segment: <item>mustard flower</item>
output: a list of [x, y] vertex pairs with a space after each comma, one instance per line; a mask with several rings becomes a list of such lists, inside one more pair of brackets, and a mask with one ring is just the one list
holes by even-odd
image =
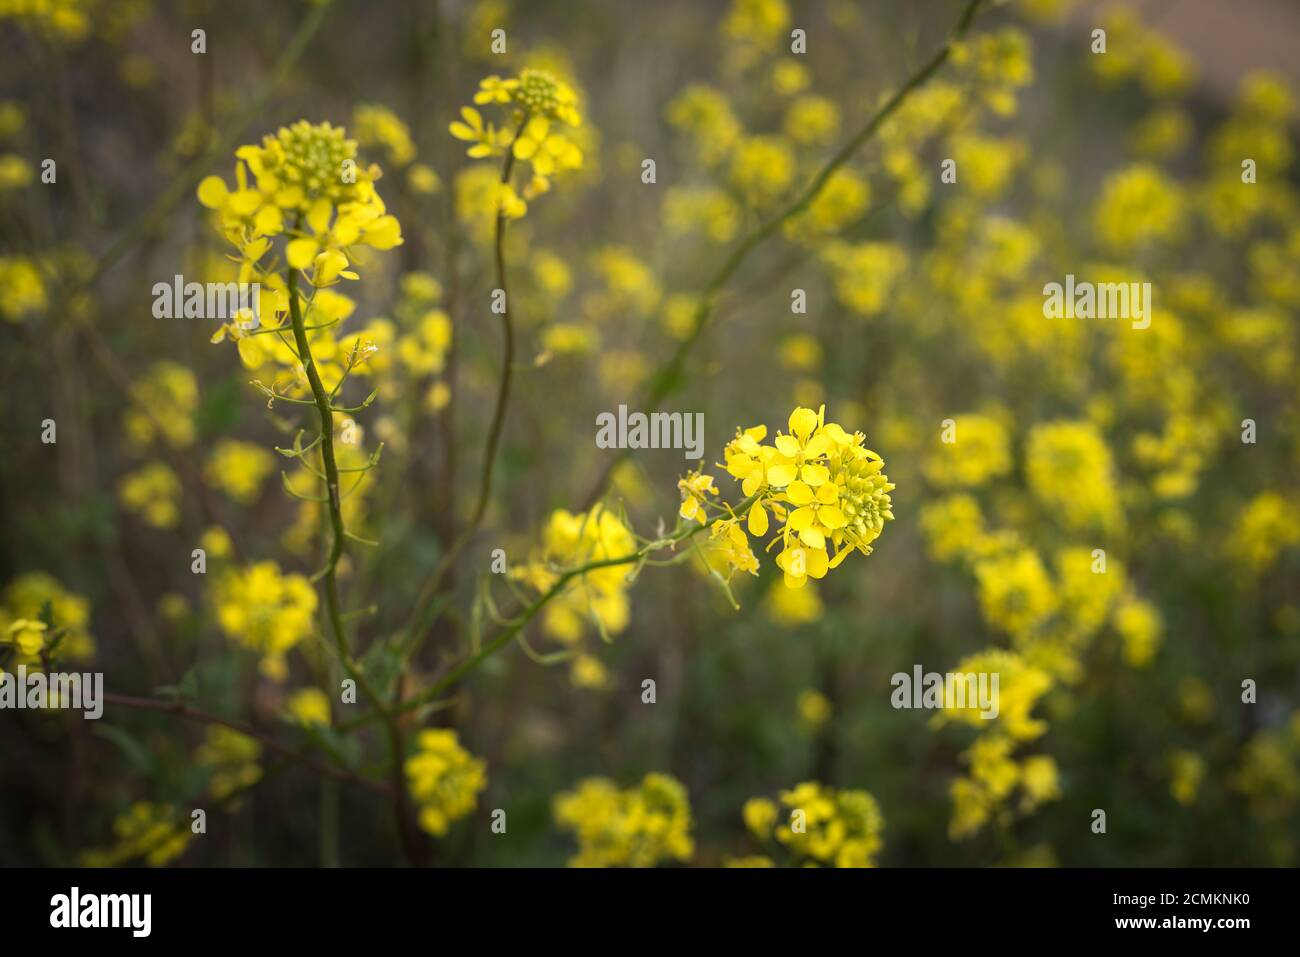
[[429, 729], [420, 732], [416, 741], [416, 752], [405, 761], [405, 771], [412, 798], [419, 807], [419, 824], [427, 832], [438, 837], [446, 836], [450, 824], [472, 813], [477, 803], [478, 794], [486, 787], [485, 762], [472, 756], [459, 744], [457, 732], [447, 729]]
[[212, 587], [212, 599], [218, 623], [229, 638], [261, 656], [263, 671], [273, 678], [282, 679], [286, 672], [284, 656], [312, 631], [317, 602], [316, 592], [307, 577], [296, 574], [283, 574], [275, 561], [264, 561], [242, 568], [232, 568], [217, 577]]
[[872, 867], [883, 842], [884, 819], [875, 798], [865, 790], [833, 789], [816, 782], [804, 782], [778, 794], [784, 817], [765, 799], [753, 799], [745, 804], [744, 814], [747, 827], [763, 841], [772, 836], [791, 853], [798, 864], [844, 868]]
[[82, 855], [82, 864], [91, 867], [105, 867], [118, 866], [141, 858], [150, 867], [164, 866], [183, 855], [193, 837], [191, 830], [181, 819], [178, 810], [169, 806], [142, 801], [134, 803], [113, 822], [114, 844], [108, 848], [91, 850]]
[[613, 781], [603, 778], [591, 778], [580, 782], [574, 790], [557, 795], [553, 802], [553, 814], [558, 826], [575, 834], [579, 851], [569, 862], [571, 867], [652, 867], [664, 861], [687, 861], [695, 850], [691, 835], [692, 819], [686, 790], [677, 780], [665, 774], [650, 773], [636, 786], [621, 790]]
[[[743, 494], [755, 500], [748, 507], [746, 523], [749, 534], [762, 538], [769, 530], [771, 517], [782, 523], [779, 540], [783, 547], [776, 560], [788, 587], [803, 587], [809, 578], [822, 578], [855, 550], [868, 555], [885, 522], [893, 519], [890, 494], [894, 487], [883, 473], [884, 462], [877, 453], [865, 447], [862, 433], [849, 434], [837, 423], [826, 423], [824, 405], [818, 413], [800, 406], [790, 415], [788, 433], [777, 433], [771, 445], [762, 444], [768, 433], [764, 425], [740, 431], [724, 450], [726, 472], [740, 480]], [[728, 534], [739, 525], [733, 520], [722, 520]]]
[[213, 797], [220, 800], [257, 783], [262, 778], [262, 770], [258, 763], [262, 749], [261, 744], [254, 738], [224, 726], [214, 724], [208, 726], [205, 742], [195, 751], [195, 759], [198, 765], [211, 771], [209, 789]]
[[224, 491], [234, 501], [243, 505], [251, 505], [256, 501], [265, 480], [274, 469], [275, 463], [271, 453], [254, 444], [231, 439], [223, 439], [214, 446], [205, 467], [205, 476], [209, 484]]
[[495, 75], [484, 78], [474, 98], [476, 104], [505, 109], [505, 125], [499, 129], [472, 106], [462, 107], [460, 119], [449, 125], [451, 136], [471, 144], [466, 152], [473, 159], [497, 157], [510, 153], [513, 159], [530, 165], [532, 176], [520, 192], [510, 180], [503, 181], [495, 172], [490, 184], [485, 181], [484, 197], [473, 204], [481, 211], [515, 220], [526, 214], [528, 201], [548, 191], [556, 174], [579, 169], [583, 166], [582, 149], [563, 127], [577, 128], [582, 125], [576, 91], [570, 86], [545, 70], [525, 69], [517, 77], [505, 79]]

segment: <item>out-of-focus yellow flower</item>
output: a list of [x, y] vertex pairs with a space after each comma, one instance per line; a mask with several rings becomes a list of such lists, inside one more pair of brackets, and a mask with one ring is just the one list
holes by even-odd
[[331, 709], [329, 699], [324, 692], [317, 688], [303, 688], [291, 695], [286, 704], [286, 711], [293, 720], [305, 727], [328, 727], [331, 721]]
[[574, 790], [557, 795], [553, 803], [554, 818], [561, 828], [573, 832], [578, 842], [578, 852], [568, 863], [573, 867], [652, 867], [664, 861], [687, 861], [694, 852], [690, 807], [685, 788], [673, 778], [665, 774], [647, 774], [639, 786], [622, 789], [607, 778], [591, 778], [581, 781]]
[[35, 261], [22, 257], [0, 256], [0, 317], [12, 323], [22, 322], [30, 316], [45, 309], [47, 304], [45, 284], [39, 267]]
[[1134, 165], [1112, 174], [1105, 181], [1094, 215], [1094, 228], [1099, 238], [1116, 252], [1127, 253], [1138, 247], [1153, 243], [1167, 242], [1179, 236], [1183, 228], [1186, 214], [1186, 202], [1179, 187], [1155, 166], [1143, 163]]
[[162, 360], [153, 364], [145, 375], [133, 382], [130, 390], [133, 405], [124, 415], [123, 424], [130, 442], [140, 450], [160, 440], [179, 449], [193, 444], [195, 436], [193, 416], [198, 406], [198, 383], [193, 372], [179, 363], [169, 360]]
[[809, 728], [814, 729], [818, 728], [830, 719], [832, 711], [831, 703], [822, 692], [811, 689], [806, 689], [799, 694], [796, 705], [800, 721]]
[[407, 125], [392, 111], [385, 107], [375, 104], [360, 104], [353, 111], [353, 128], [358, 144], [365, 148], [382, 148], [387, 151], [390, 162], [396, 167], [404, 167], [415, 158], [416, 150]]
[[1099, 431], [1090, 422], [1059, 421], [1036, 425], [1027, 437], [1025, 470], [1028, 484], [1038, 501], [1068, 529], [1100, 528], [1104, 530], [1117, 528], [1122, 519], [1114, 467], [1110, 451]]
[[671, 101], [667, 108], [667, 118], [673, 126], [688, 133], [694, 142], [698, 158], [705, 167], [714, 167], [730, 156], [736, 144], [744, 133], [743, 127], [732, 111], [730, 103], [725, 94], [714, 88], [701, 84], [693, 84]]
[[251, 443], [230, 439], [224, 439], [217, 442], [209, 456], [205, 469], [205, 477], [210, 484], [226, 493], [234, 501], [243, 505], [251, 505], [257, 500], [262, 484], [274, 469], [274, 460], [271, 454], [260, 447]]
[[1239, 511], [1228, 545], [1229, 554], [1239, 563], [1240, 570], [1248, 577], [1257, 575], [1271, 566], [1282, 552], [1300, 543], [1300, 509], [1278, 493], [1270, 490], [1259, 493], [1248, 501]]
[[180, 520], [181, 481], [171, 468], [161, 461], [152, 461], [123, 477], [119, 484], [119, 497], [125, 509], [139, 515], [146, 524], [161, 529], [175, 528]]
[[795, 157], [787, 141], [780, 137], [769, 135], [744, 137], [733, 150], [730, 172], [731, 183], [752, 203], [759, 205], [768, 204], [784, 195], [792, 185], [796, 170]]
[[[95, 642], [89, 631], [90, 605], [87, 599], [68, 590], [54, 577], [45, 572], [34, 571], [23, 574], [9, 583], [0, 596], [0, 645], [11, 645], [17, 657], [9, 663], [26, 665], [30, 669], [39, 668], [42, 654], [58, 659], [85, 661], [94, 656]], [[53, 630], [43, 621], [48, 606]]]
[[209, 789], [214, 799], [223, 800], [235, 792], [243, 790], [257, 783], [262, 778], [262, 770], [258, 763], [261, 756], [262, 746], [256, 739], [222, 725], [208, 725], [205, 743], [199, 747], [194, 756], [199, 766], [211, 769], [212, 773]]
[[[563, 510], [553, 511], [543, 531], [541, 544], [526, 561], [512, 566], [509, 575], [539, 593], [545, 593], [566, 569], [595, 560], [615, 558], [635, 553], [637, 543], [631, 532], [616, 515], [598, 506], [590, 512], [576, 514]], [[577, 644], [588, 626], [593, 626], [604, 635], [615, 635], [626, 629], [629, 619], [628, 581], [629, 564], [603, 567], [589, 571], [574, 580], [545, 606], [541, 615], [543, 629], [551, 637], [567, 645]]]
[[1142, 668], [1150, 663], [1158, 649], [1163, 630], [1163, 621], [1155, 606], [1144, 600], [1128, 596], [1118, 604], [1113, 616], [1113, 624], [1122, 641], [1124, 658], [1131, 667]]
[[142, 858], [149, 867], [165, 866], [183, 854], [192, 840], [192, 833], [175, 808], [148, 802], [137, 802], [114, 820], [113, 829], [116, 842], [108, 848], [87, 851], [82, 857], [82, 863], [89, 867], [106, 867], [117, 866]]
[[[872, 867], [883, 842], [884, 818], [874, 797], [865, 790], [836, 790], [814, 782], [805, 782], [779, 794], [779, 800], [787, 815], [773, 824], [772, 836], [794, 856], [796, 862], [816, 866], [827, 865], [839, 868]], [[746, 803], [746, 824], [756, 833], [761, 821], [750, 814], [751, 803]]]
[[807, 146], [823, 146], [834, 141], [838, 135], [840, 126], [840, 112], [834, 102], [824, 97], [808, 94], [799, 97], [790, 104], [784, 116], [783, 127], [786, 136], [798, 143]]
[[1005, 428], [996, 417], [977, 414], [965, 414], [954, 418], [953, 442], [941, 442], [927, 461], [926, 472], [931, 481], [938, 485], [948, 487], [977, 487], [992, 479], [1007, 475], [1012, 466], [1009, 437]]
[[989, 624], [1013, 636], [1024, 636], [1045, 621], [1057, 609], [1058, 599], [1050, 578], [1037, 553], [1031, 549], [1022, 549], [1015, 552], [978, 561], [975, 566], [975, 574], [978, 582], [981, 611]]
[[1206, 762], [1199, 754], [1183, 749], [1176, 749], [1170, 752], [1168, 759], [1170, 772], [1170, 793], [1180, 805], [1189, 806], [1195, 803], [1206, 772]]
[[459, 742], [456, 731], [447, 729], [429, 729], [419, 732], [416, 743], [416, 752], [406, 760], [405, 770], [412, 798], [419, 807], [419, 824], [427, 832], [438, 837], [446, 836], [451, 823], [472, 813], [477, 803], [478, 795], [486, 786], [486, 765], [482, 759], [474, 758]]
[[283, 656], [311, 632], [317, 604], [317, 595], [308, 578], [297, 574], [283, 574], [275, 561], [264, 561], [241, 569], [233, 568], [215, 578], [212, 588], [212, 600], [219, 625], [229, 638], [261, 656], [263, 671], [278, 681], [287, 673]]
[[854, 244], [836, 242], [828, 244], [822, 252], [822, 259], [830, 268], [836, 296], [846, 306], [859, 315], [870, 317], [884, 311], [897, 284], [908, 264], [908, 257], [902, 248], [894, 243], [874, 241]]

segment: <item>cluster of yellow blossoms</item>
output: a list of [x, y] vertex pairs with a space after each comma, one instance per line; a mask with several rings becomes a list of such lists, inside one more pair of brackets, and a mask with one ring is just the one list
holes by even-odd
[[259, 762], [262, 750], [261, 744], [254, 738], [222, 725], [208, 726], [205, 743], [196, 750], [195, 759], [198, 766], [211, 770], [209, 790], [214, 798], [220, 801], [261, 781], [262, 771]]
[[[865, 790], [833, 789], [816, 782], [804, 782], [779, 794], [779, 803], [763, 797], [752, 798], [745, 803], [742, 812], [745, 824], [750, 833], [767, 848], [773, 841], [782, 846], [795, 862], [807, 866], [833, 866], [839, 868], [872, 867], [882, 845], [883, 817], [875, 798]], [[757, 855], [728, 861], [728, 866], [773, 867], [771, 856]]]
[[[826, 422], [824, 409], [796, 408], [789, 418], [789, 432], [778, 432], [771, 444], [763, 444], [768, 429], [762, 425], [743, 430], [725, 447], [725, 470], [740, 482], [745, 499], [743, 516], [728, 508], [729, 516], [715, 521], [710, 530], [715, 542], [729, 543], [728, 554], [732, 568], [756, 574], [757, 567], [744, 531], [761, 539], [770, 529], [769, 512], [782, 526], [768, 548], [780, 541], [782, 548], [776, 559], [788, 588], [802, 587], [809, 578], [821, 579], [856, 550], [868, 556], [886, 521], [893, 520], [890, 492], [895, 488], [883, 471], [883, 458], [864, 446], [865, 436], [861, 432], [850, 434], [835, 422]], [[713, 493], [711, 479], [692, 475], [682, 481], [681, 517], [706, 522], [705, 493]]]
[[185, 852], [192, 838], [192, 832], [180, 818], [176, 808], [145, 801], [135, 803], [115, 819], [112, 830], [117, 842], [107, 848], [89, 850], [82, 855], [82, 865], [89, 867], [116, 867], [141, 859], [150, 867], [163, 867]]
[[419, 733], [416, 743], [417, 752], [406, 760], [405, 770], [412, 798], [419, 806], [419, 823], [424, 830], [435, 836], [445, 836], [451, 823], [472, 813], [477, 803], [477, 796], [486, 786], [486, 770], [484, 761], [473, 757], [460, 744], [455, 730], [429, 729]]
[[517, 77], [505, 79], [495, 74], [484, 79], [473, 98], [476, 105], [500, 105], [506, 109], [506, 124], [499, 129], [491, 122], [487, 122], [476, 108], [467, 106], [461, 109], [461, 119], [450, 124], [450, 132], [456, 138], [473, 144], [466, 151], [471, 158], [480, 159], [510, 155], [510, 159], [526, 162], [531, 166], [532, 176], [521, 192], [516, 191], [506, 171], [496, 186], [490, 204], [492, 211], [513, 219], [526, 215], [528, 201], [548, 191], [553, 175], [582, 168], [583, 154], [577, 144], [562, 131], [561, 126], [579, 127], [582, 122], [574, 89], [545, 70], [525, 69]]
[[557, 795], [553, 804], [554, 817], [559, 827], [573, 832], [578, 842], [578, 852], [569, 862], [572, 867], [651, 867], [663, 861], [687, 861], [695, 851], [691, 835], [692, 819], [686, 790], [680, 782], [665, 774], [652, 773], [646, 775], [639, 785], [623, 790], [607, 778], [592, 778], [581, 781], [574, 790]]
[[331, 288], [343, 280], [355, 280], [365, 247], [385, 251], [403, 243], [399, 221], [387, 211], [375, 185], [381, 174], [379, 166], [359, 164], [356, 141], [345, 138], [344, 130], [326, 123], [314, 125], [303, 120], [264, 138], [261, 145], [244, 145], [236, 151], [235, 189], [217, 176], [208, 176], [198, 186], [198, 200], [216, 213], [218, 228], [238, 252], [238, 282], [260, 284], [261, 292], [255, 316], [241, 315], [221, 328], [212, 341], [235, 340], [245, 365], [254, 369], [271, 360], [290, 372], [289, 390], [305, 392], [306, 375], [287, 334], [290, 303], [283, 267], [303, 273], [315, 292], [303, 297], [303, 315], [311, 348], [327, 388], [334, 389], [346, 374], [370, 358], [374, 350], [360, 341], [345, 353], [330, 330], [352, 313], [356, 304]]
[[88, 631], [90, 605], [88, 600], [67, 590], [51, 575], [40, 571], [23, 574], [11, 582], [0, 596], [0, 674], [7, 667], [22, 665], [30, 669], [39, 668], [43, 658], [65, 658], [80, 662], [91, 658], [95, 650], [94, 640]]
[[[633, 554], [637, 546], [635, 537], [618, 516], [598, 505], [589, 512], [575, 514], [562, 509], [553, 512], [543, 531], [540, 547], [527, 561], [510, 569], [511, 578], [522, 582], [539, 594], [549, 591], [567, 569], [589, 563]], [[589, 625], [606, 639], [625, 630], [630, 619], [628, 564], [595, 568], [576, 577], [541, 610], [543, 632], [568, 648], [577, 649]], [[588, 653], [578, 652], [573, 659], [572, 678], [577, 686], [598, 689], [607, 685], [608, 675], [600, 661]]]
[[314, 615], [317, 607], [317, 595], [310, 581], [303, 575], [282, 573], [276, 561], [263, 561], [241, 568], [230, 568], [216, 575], [212, 587], [211, 599], [219, 625], [229, 638], [259, 655], [263, 672], [276, 680], [282, 680], [288, 673], [284, 658], [290, 650], [312, 632]]
[[[1056, 764], [1049, 755], [1032, 755], [1017, 761], [1011, 753], [1021, 744], [1041, 736], [1047, 728], [1045, 721], [1031, 717], [1031, 711], [1054, 683], [1048, 673], [1027, 663], [1020, 655], [995, 648], [972, 656], [959, 663], [954, 670], [957, 674], [998, 675], [997, 718], [985, 718], [977, 702], [968, 700], [959, 708], [953, 700], [944, 700], [944, 709], [935, 715], [934, 724], [956, 723], [976, 728], [980, 735], [962, 754], [962, 761], [970, 767], [969, 776], [956, 778], [949, 787], [954, 806], [948, 833], [955, 841], [975, 834], [992, 818], [1005, 827], [1017, 814], [1029, 814], [1041, 804], [1059, 796]], [[1009, 802], [1018, 787], [1020, 800], [1014, 808]]]

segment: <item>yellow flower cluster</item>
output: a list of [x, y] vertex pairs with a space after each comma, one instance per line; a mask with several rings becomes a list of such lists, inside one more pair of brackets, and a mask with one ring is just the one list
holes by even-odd
[[1272, 566], [1282, 552], [1300, 543], [1300, 508], [1277, 492], [1265, 491], [1254, 496], [1242, 507], [1234, 525], [1235, 529], [1228, 544], [1229, 553], [1238, 561], [1243, 576], [1247, 578], [1255, 577]]
[[650, 773], [636, 786], [621, 790], [611, 779], [591, 778], [581, 781], [574, 790], [557, 795], [553, 803], [553, 812], [557, 825], [575, 834], [579, 849], [569, 863], [571, 867], [652, 867], [664, 861], [687, 861], [695, 851], [691, 835], [692, 819], [686, 790], [680, 782], [666, 774]]
[[[370, 359], [378, 348], [372, 342], [355, 340], [345, 350], [332, 330], [355, 310], [355, 302], [333, 289], [341, 280], [355, 280], [364, 246], [385, 251], [403, 243], [399, 221], [388, 213], [375, 185], [381, 174], [378, 165], [361, 166], [355, 141], [346, 138], [343, 128], [300, 121], [263, 138], [262, 144], [241, 146], [236, 152], [235, 189], [217, 176], [206, 177], [198, 186], [198, 201], [215, 212], [217, 229], [239, 251], [238, 281], [261, 284], [255, 316], [241, 314], [212, 336], [215, 343], [227, 338], [235, 342], [245, 366], [256, 369], [270, 360], [287, 373], [287, 381], [275, 387], [300, 395], [307, 391], [306, 375], [289, 334], [289, 293], [281, 262], [304, 275], [314, 290], [310, 296], [300, 291], [308, 342], [326, 388], [334, 391], [346, 375]], [[276, 249], [283, 242], [282, 256]]]
[[82, 856], [82, 863], [88, 867], [114, 867], [142, 858], [148, 866], [159, 867], [167, 865], [185, 852], [192, 838], [192, 832], [179, 817], [175, 808], [141, 800], [114, 819], [113, 830], [116, 841], [111, 847], [87, 851]]
[[[637, 547], [636, 539], [619, 517], [599, 505], [588, 512], [575, 514], [562, 509], [553, 512], [544, 527], [540, 546], [527, 561], [511, 568], [509, 575], [539, 594], [547, 592], [567, 570], [590, 562], [616, 558], [634, 553]], [[575, 578], [543, 608], [541, 615], [542, 627], [548, 636], [569, 647], [577, 647], [589, 625], [605, 638], [621, 633], [628, 626], [630, 611], [627, 579], [630, 562], [590, 570]], [[581, 686], [598, 687], [604, 683], [593, 659], [581, 655], [575, 660], [574, 681]]]
[[454, 137], [472, 144], [467, 151], [469, 157], [478, 159], [510, 155], [511, 160], [526, 162], [531, 166], [532, 177], [519, 194], [507, 175], [501, 178], [489, 198], [491, 213], [513, 219], [526, 215], [528, 201], [548, 191], [553, 175], [582, 168], [583, 154], [577, 143], [562, 130], [561, 126], [580, 127], [582, 119], [577, 107], [577, 95], [573, 88], [547, 71], [526, 68], [517, 77], [505, 79], [495, 74], [484, 79], [474, 97], [475, 105], [502, 105], [507, 112], [507, 124], [500, 129], [485, 120], [476, 108], [467, 106], [461, 109], [461, 119], [451, 123], [449, 129]]
[[236, 189], [232, 191], [220, 177], [208, 176], [197, 187], [200, 203], [218, 212], [220, 229], [241, 254], [240, 282], [258, 281], [280, 289], [279, 276], [267, 273], [260, 264], [280, 235], [287, 238], [285, 256], [290, 269], [310, 271], [309, 280], [318, 288], [334, 285], [340, 278], [353, 279], [351, 248], [365, 245], [385, 251], [402, 243], [400, 224], [387, 210], [374, 185], [381, 173], [376, 165], [364, 167], [357, 163], [357, 142], [345, 138], [345, 131], [328, 123], [314, 125], [302, 120], [263, 139], [262, 145], [242, 145], [236, 152]]
[[132, 406], [124, 413], [123, 426], [132, 445], [143, 450], [156, 442], [184, 449], [193, 443], [196, 433], [193, 418], [198, 406], [198, 383], [193, 371], [176, 361], [162, 360], [153, 364], [145, 374], [134, 381], [131, 387]]
[[329, 697], [318, 688], [303, 688], [289, 696], [286, 703], [286, 712], [289, 718], [304, 727], [328, 727], [331, 722], [331, 707]]
[[[747, 830], [767, 847], [773, 839], [791, 855], [795, 863], [807, 866], [833, 866], [839, 868], [873, 867], [883, 843], [884, 820], [875, 798], [866, 790], [834, 789], [815, 782], [804, 782], [779, 794], [779, 804], [763, 797], [752, 798], [745, 803], [742, 813]], [[770, 858], [752, 859], [746, 866], [772, 866]]]
[[39, 33], [44, 37], [70, 42], [82, 41], [90, 34], [92, 17], [105, 15], [99, 8], [98, 0], [0, 0], [0, 21], [13, 20], [26, 28]]
[[[756, 565], [744, 530], [759, 539], [768, 533], [771, 516], [782, 525], [769, 547], [779, 542], [783, 548], [775, 560], [789, 588], [803, 587], [809, 578], [821, 579], [856, 550], [868, 556], [885, 523], [893, 519], [890, 494], [894, 487], [883, 472], [884, 462], [878, 454], [865, 447], [863, 433], [848, 434], [839, 424], [826, 422], [824, 405], [819, 411], [796, 407], [788, 421], [789, 432], [778, 432], [771, 444], [763, 444], [768, 429], [762, 425], [743, 430], [725, 447], [725, 470], [740, 483], [746, 499], [743, 517], [726, 507], [727, 518], [718, 518], [710, 529], [715, 540], [730, 543], [731, 568], [756, 573]], [[700, 477], [687, 477], [681, 516], [705, 523], [704, 499], [697, 493]]]
[[[1300, 798], [1300, 711], [1293, 711], [1285, 725], [1264, 728], [1256, 732], [1244, 746], [1240, 766], [1231, 779], [1232, 788], [1246, 796], [1254, 813], [1267, 820], [1277, 820], [1293, 813]], [[1284, 842], [1277, 849], [1280, 864], [1292, 865], [1296, 852], [1295, 842]]]
[[1010, 472], [1012, 465], [1009, 436], [1006, 429], [998, 418], [990, 415], [966, 414], [953, 418], [953, 442], [942, 442], [927, 463], [926, 473], [931, 482], [940, 487], [976, 487]]
[[43, 311], [47, 305], [46, 285], [37, 262], [27, 257], [0, 256], [0, 317], [12, 323], [22, 322], [31, 315]]
[[50, 574], [38, 571], [24, 574], [13, 580], [0, 596], [0, 667], [23, 665], [30, 669], [39, 667], [43, 656], [83, 661], [94, 656], [95, 643], [88, 630], [90, 611], [89, 600], [67, 590]]
[[224, 492], [235, 502], [242, 505], [252, 505], [258, 498], [263, 483], [275, 468], [275, 461], [271, 454], [259, 446], [239, 440], [223, 439], [216, 444], [209, 456], [205, 468], [205, 477], [208, 483]]
[[1067, 528], [1079, 530], [1090, 528], [1115, 531], [1123, 520], [1112, 456], [1103, 436], [1095, 426], [1087, 422], [1058, 421], [1036, 425], [1026, 439], [1026, 479], [1031, 491], [1049, 513], [1057, 517]]
[[486, 769], [484, 760], [472, 757], [460, 744], [456, 732], [448, 729], [426, 729], [417, 736], [416, 752], [405, 761], [405, 771], [412, 798], [419, 806], [419, 824], [427, 832], [438, 837], [445, 836], [451, 823], [472, 813], [477, 803], [478, 794], [486, 787]]
[[318, 597], [308, 578], [298, 574], [283, 574], [275, 561], [264, 561], [242, 568], [231, 568], [215, 577], [211, 598], [219, 625], [229, 638], [261, 656], [261, 668], [269, 676], [281, 681], [286, 673], [285, 655], [312, 631]]
[[262, 778], [262, 770], [258, 763], [262, 750], [261, 744], [255, 739], [225, 726], [213, 724], [208, 726], [205, 742], [196, 750], [195, 757], [197, 765], [211, 771], [209, 790], [215, 799], [222, 800], [257, 783]]
[[153, 460], [123, 477], [119, 484], [119, 497], [125, 509], [138, 515], [147, 525], [160, 529], [174, 529], [180, 522], [181, 481], [171, 468], [162, 461]]
[[[1012, 754], [1018, 745], [1043, 735], [1047, 723], [1030, 715], [1040, 699], [1053, 685], [1052, 677], [1014, 653], [995, 649], [974, 655], [960, 662], [953, 671], [959, 674], [998, 674], [997, 717], [985, 718], [978, 703], [968, 700], [959, 708], [956, 701], [945, 700], [944, 709], [935, 715], [934, 724], [957, 723], [977, 728], [980, 734], [961, 756], [970, 769], [969, 776], [956, 778], [949, 788], [954, 807], [949, 832], [954, 841], [974, 835], [991, 819], [1006, 824], [1017, 814], [1029, 814], [1040, 805], [1059, 796], [1057, 765], [1049, 755], [1036, 755], [1017, 760]], [[1019, 803], [1013, 807], [1009, 802], [1019, 788]]]

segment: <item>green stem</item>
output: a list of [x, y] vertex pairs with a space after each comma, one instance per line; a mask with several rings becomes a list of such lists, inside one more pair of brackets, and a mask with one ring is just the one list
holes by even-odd
[[289, 269], [287, 279], [290, 315], [297, 352], [307, 378], [320, 419], [320, 450], [327, 488], [326, 502], [332, 534], [329, 553], [321, 576], [326, 597], [327, 613], [339, 659], [350, 676], [376, 706], [384, 720], [390, 743], [394, 807], [400, 839], [409, 862], [417, 865], [423, 861], [423, 843], [413, 825], [403, 771], [405, 750], [402, 732], [397, 720], [385, 707], [381, 697], [352, 659], [342, 618], [337, 580], [337, 565], [344, 551], [346, 534], [342, 515], [339, 488], [339, 472], [334, 452], [333, 421], [334, 409], [314, 361], [307, 335], [299, 299], [297, 270]]
[[[490, 500], [493, 471], [503, 429], [513, 376], [514, 354], [514, 337], [504, 247], [508, 219], [500, 209], [495, 222], [494, 253], [497, 286], [503, 293], [502, 325], [504, 338], [503, 365], [496, 403], [488, 435], [480, 477], [478, 498], [469, 522], [443, 555], [419, 594], [413, 607], [413, 613], [403, 634], [403, 662], [408, 662], [418, 649], [428, 624], [426, 620], [431, 604], [438, 594], [443, 579], [481, 524]], [[508, 185], [514, 172], [513, 140], [506, 150], [500, 177], [501, 186]], [[519, 120], [514, 139], [518, 138], [528, 120], [527, 113]]]
[[[389, 713], [399, 715], [422, 706], [432, 701], [508, 644], [548, 603], [561, 594], [573, 579], [598, 569], [636, 564], [655, 552], [689, 541], [712, 524], [700, 524], [692, 522], [671, 535], [648, 543], [636, 551], [622, 556], [595, 560], [565, 571], [550, 588], [526, 607], [475, 653], [461, 662], [417, 695], [395, 706]], [[340, 733], [346, 733], [371, 722], [380, 715], [371, 713], [339, 726]], [[740, 502], [732, 511], [737, 516], [744, 515], [762, 493], [757, 493]]]

